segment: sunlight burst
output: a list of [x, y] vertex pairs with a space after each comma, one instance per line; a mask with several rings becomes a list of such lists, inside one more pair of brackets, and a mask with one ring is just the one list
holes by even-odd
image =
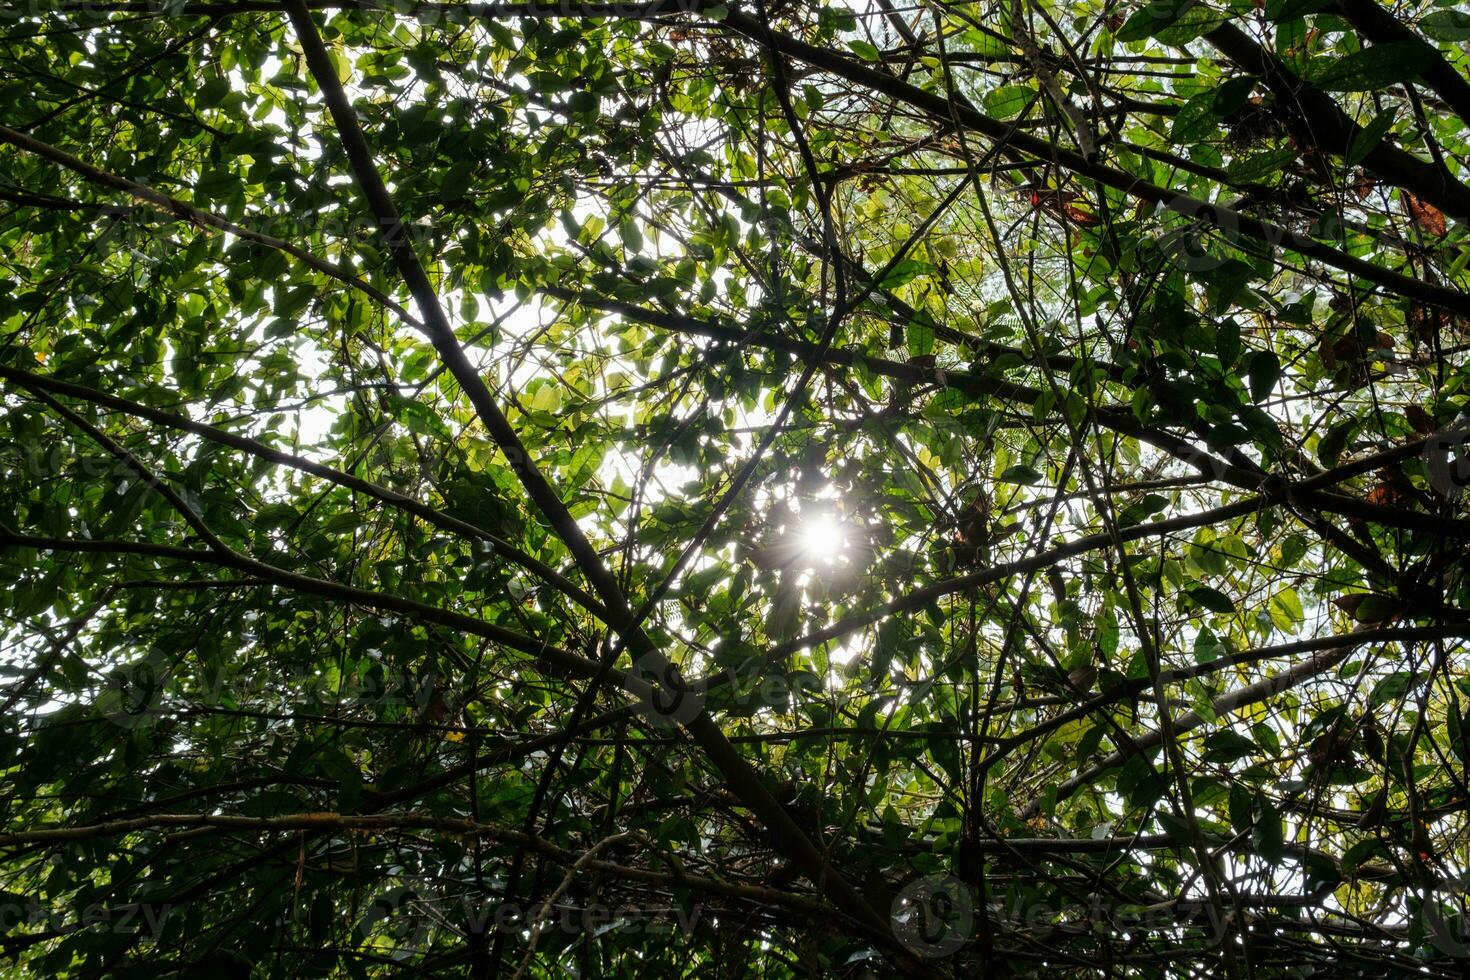
[[800, 533], [800, 540], [803, 553], [812, 563], [823, 564], [833, 564], [846, 546], [846, 533], [842, 524], [835, 515], [828, 513], [821, 513], [804, 518]]

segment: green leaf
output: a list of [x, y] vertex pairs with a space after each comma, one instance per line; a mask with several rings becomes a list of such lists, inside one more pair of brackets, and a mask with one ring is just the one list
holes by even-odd
[[1177, 47], [1184, 47], [1197, 38], [1217, 28], [1228, 19], [1226, 14], [1197, 2], [1168, 26], [1154, 34], [1155, 38], [1162, 43]]
[[935, 329], [930, 325], [916, 320], [909, 323], [906, 328], [909, 357], [923, 357], [931, 355], [935, 348]]
[[1205, 759], [1209, 762], [1227, 764], [1259, 751], [1259, 747], [1250, 739], [1232, 730], [1226, 728], [1210, 734], [1205, 740]]
[[[1257, 77], [1247, 75], [1232, 78], [1227, 80], [1214, 90], [1210, 102], [1215, 115], [1222, 117], [1237, 111], [1244, 106], [1258, 83]], [[1209, 91], [1201, 95], [1211, 95]]]
[[984, 108], [989, 115], [1002, 120], [1009, 120], [1018, 116], [1037, 95], [1036, 91], [1025, 85], [1012, 84], [1001, 86], [986, 93], [983, 99]]
[[1411, 688], [1417, 686], [1423, 679], [1421, 675], [1406, 671], [1398, 671], [1380, 680], [1375, 686], [1368, 700], [1368, 706], [1372, 708], [1401, 700]]
[[430, 436], [446, 440], [450, 438], [449, 431], [437, 414], [427, 406], [415, 400], [394, 394], [385, 396], [397, 420], [412, 432], [421, 435]]
[[1186, 592], [1192, 600], [1204, 608], [1215, 613], [1226, 614], [1234, 612], [1235, 608], [1234, 602], [1223, 593], [1211, 587], [1203, 585], [1193, 585]]
[[1419, 20], [1418, 26], [1425, 35], [1435, 40], [1448, 43], [1455, 43], [1470, 40], [1470, 13], [1455, 9], [1444, 9], [1430, 12]]
[[1388, 853], [1383, 841], [1378, 836], [1369, 836], [1355, 843], [1346, 849], [1342, 858], [1342, 867], [1344, 872], [1350, 875], [1358, 871], [1363, 865], [1368, 864], [1374, 857], [1387, 857]]
[[1215, 132], [1219, 123], [1220, 115], [1216, 108], [1216, 93], [1211, 90], [1197, 94], [1188, 99], [1179, 109], [1171, 125], [1170, 140], [1177, 144], [1190, 144], [1202, 139]]
[[884, 276], [880, 284], [881, 288], [889, 290], [899, 287], [919, 277], [933, 274], [935, 270], [933, 266], [927, 262], [915, 259], [905, 259], [895, 264]]
[[1357, 432], [1359, 425], [1357, 420], [1350, 419], [1338, 423], [1331, 427], [1318, 443], [1316, 452], [1319, 460], [1323, 466], [1330, 469], [1336, 467], [1349, 439]]
[[1310, 80], [1325, 92], [1352, 92], [1376, 90], [1416, 79], [1427, 66], [1425, 45], [1421, 42], [1405, 42], [1382, 43], [1338, 58], [1311, 73]]
[[1305, 889], [1308, 893], [1315, 893], [1335, 886], [1343, 881], [1343, 877], [1335, 861], [1329, 856], [1318, 853], [1309, 852], [1305, 855], [1304, 864], [1306, 872]]
[[349, 81], [352, 75], [352, 63], [345, 53], [336, 48], [330, 48], [327, 52], [338, 81], [345, 83]]
[[1266, 752], [1273, 756], [1279, 755], [1282, 751], [1280, 741], [1275, 729], [1265, 722], [1261, 722], [1252, 726], [1251, 732], [1254, 739]]
[[1398, 610], [1398, 602], [1394, 597], [1378, 594], [1364, 594], [1363, 598], [1357, 603], [1352, 614], [1355, 621], [1362, 623], [1374, 624], [1381, 623]]
[[1295, 159], [1297, 152], [1290, 148], [1280, 148], [1259, 153], [1253, 154], [1243, 159], [1235, 159], [1226, 170], [1230, 183], [1247, 184], [1262, 182], [1281, 173], [1285, 165]]
[[1268, 351], [1258, 351], [1250, 356], [1248, 370], [1249, 388], [1253, 402], [1259, 403], [1271, 394], [1280, 378], [1282, 371], [1280, 361], [1275, 353]]
[[1144, 807], [1158, 799], [1165, 789], [1164, 780], [1154, 767], [1147, 753], [1139, 753], [1131, 756], [1123, 765], [1117, 779], [1116, 789], [1132, 807]]
[[1172, 4], [1156, 8], [1154, 4], [1148, 4], [1133, 13], [1115, 33], [1115, 39], [1125, 43], [1141, 41], [1151, 37], [1154, 32], [1166, 26], [1174, 17]]
[[1267, 19], [1273, 22], [1285, 21], [1330, 9], [1333, 4], [1333, 0], [1266, 0], [1264, 11]]
[[873, 62], [878, 62], [882, 60], [882, 55], [878, 48], [869, 42], [861, 40], [852, 40], [848, 42], [848, 47], [864, 61]]
[[999, 478], [1000, 482], [1021, 485], [1032, 485], [1040, 482], [1043, 475], [1033, 468], [1023, 464], [1017, 464], [1009, 467], [1000, 474]]
[[1396, 109], [1391, 107], [1379, 113], [1368, 125], [1361, 128], [1354, 134], [1344, 158], [1344, 165], [1348, 167], [1356, 166], [1380, 143], [1394, 122]]
[[1236, 834], [1250, 833], [1254, 827], [1254, 796], [1242, 784], [1232, 784], [1229, 791], [1228, 802], [1228, 812], [1231, 825]]
[[963, 37], [968, 47], [977, 54], [992, 58], [1005, 56], [1013, 53], [1011, 47], [990, 34], [971, 28], [964, 32]]
[[1271, 862], [1279, 862], [1285, 854], [1285, 826], [1283, 818], [1266, 797], [1258, 795], [1255, 806], [1256, 812], [1253, 828], [1252, 843], [1257, 854]]
[[1284, 588], [1275, 593], [1268, 604], [1268, 612], [1274, 625], [1284, 632], [1289, 632], [1299, 626], [1306, 618], [1299, 596], [1294, 589]]
[[1219, 16], [1197, 0], [1155, 0], [1134, 13], [1115, 34], [1117, 40], [1123, 42], [1133, 42], [1156, 36], [1183, 21], [1186, 27], [1191, 23], [1198, 23], [1201, 16]]
[[456, 201], [464, 198], [469, 190], [476, 165], [474, 161], [463, 160], [456, 163], [445, 173], [440, 185], [440, 193], [444, 201]]
[[568, 107], [574, 114], [595, 114], [600, 106], [600, 100], [594, 93], [586, 91], [578, 91], [572, 93], [567, 100]]
[[619, 236], [625, 247], [631, 253], [641, 252], [644, 246], [644, 237], [635, 219], [631, 216], [626, 216], [619, 222]]

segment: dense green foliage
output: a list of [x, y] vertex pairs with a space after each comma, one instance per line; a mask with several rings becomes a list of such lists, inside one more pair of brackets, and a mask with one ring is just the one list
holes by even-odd
[[1470, 552], [1459, 449], [1470, 365], [1470, 13], [1443, 2], [1355, 0], [1000, 0], [912, 5], [388, 3], [327, 0], [37, 0], [5, 4], [0, 24], [0, 864], [0, 953], [26, 973], [85, 976], [839, 976], [890, 975], [1461, 976], [1470, 815]]

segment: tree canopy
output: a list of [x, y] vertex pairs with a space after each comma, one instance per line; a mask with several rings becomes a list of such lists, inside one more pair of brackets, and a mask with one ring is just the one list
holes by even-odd
[[0, 956], [39, 975], [400, 976], [1460, 976], [1470, 957], [1463, 912], [1470, 847], [1469, 513], [1470, 441], [1470, 13], [1450, 0], [1005, 0], [792, 4], [766, 0], [582, 3], [349, 0], [15, 0], [0, 19], [0, 400]]

